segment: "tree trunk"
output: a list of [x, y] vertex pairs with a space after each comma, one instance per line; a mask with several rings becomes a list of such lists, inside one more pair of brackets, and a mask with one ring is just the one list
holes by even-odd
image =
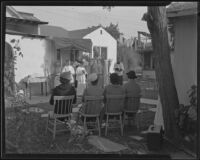
[[155, 59], [155, 69], [157, 81], [158, 81], [160, 97], [163, 109], [163, 115], [165, 130], [165, 136], [173, 141], [178, 144], [181, 136], [180, 135], [177, 128], [175, 116], [175, 110], [179, 107], [179, 103], [176, 89], [175, 84], [170, 57], [170, 50], [168, 42], [167, 27], [166, 7], [148, 7], [148, 12], [143, 17], [143, 19], [147, 21], [148, 28], [151, 34], [152, 40], [153, 51], [154, 51], [153, 55]]

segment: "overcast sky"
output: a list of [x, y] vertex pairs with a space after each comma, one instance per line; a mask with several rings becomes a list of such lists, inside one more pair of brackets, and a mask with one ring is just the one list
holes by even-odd
[[141, 21], [143, 14], [147, 11], [147, 7], [116, 7], [112, 8], [110, 12], [109, 11], [104, 9], [100, 6], [97, 7], [93, 6], [85, 6], [81, 7], [77, 6], [61, 6], [63, 7], [57, 6], [12, 6], [18, 11], [33, 13], [35, 17], [39, 18], [41, 21], [45, 21], [49, 22], [49, 25], [59, 26], [64, 28], [68, 30], [82, 29], [100, 24], [104, 26], [108, 26], [111, 22], [115, 24], [118, 23], [119, 28], [120, 32], [124, 33], [124, 37], [128, 38], [137, 36], [137, 31], [144, 31], [149, 33], [146, 23], [147, 22]]

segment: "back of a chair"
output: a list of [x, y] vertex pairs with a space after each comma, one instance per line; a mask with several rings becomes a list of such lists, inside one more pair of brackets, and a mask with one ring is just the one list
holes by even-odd
[[137, 112], [140, 106], [140, 95], [139, 97], [127, 96], [125, 99], [125, 110], [129, 111], [133, 111]]
[[86, 101], [84, 111], [85, 114], [94, 115], [100, 114], [101, 109], [102, 109], [104, 97], [102, 96], [85, 96], [85, 103]]
[[54, 113], [57, 114], [67, 114], [72, 113], [72, 105], [74, 97], [74, 95], [70, 96], [54, 96]]
[[106, 112], [109, 113], [117, 113], [122, 112], [122, 111], [124, 107], [124, 105], [125, 95], [106, 95]]

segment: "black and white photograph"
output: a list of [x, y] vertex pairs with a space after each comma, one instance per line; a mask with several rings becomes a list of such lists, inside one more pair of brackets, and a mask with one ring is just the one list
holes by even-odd
[[126, 5], [59, 5], [21, 5], [4, 4], [2, 31], [3, 42], [1, 58], [3, 80], [1, 88], [4, 96], [2, 104], [4, 131], [4, 156], [29, 154], [38, 156], [43, 154], [48, 156], [55, 155], [76, 155], [101, 156], [105, 155], [126, 156], [141, 158], [166, 159], [197, 159], [199, 145], [197, 127], [197, 45], [198, 2], [169, 2], [162, 5], [144, 5], [138, 6]]

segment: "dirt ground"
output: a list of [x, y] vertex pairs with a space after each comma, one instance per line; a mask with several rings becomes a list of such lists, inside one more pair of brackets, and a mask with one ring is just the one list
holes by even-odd
[[[54, 141], [52, 138], [52, 134], [49, 132], [45, 134], [46, 123], [47, 119], [46, 117], [41, 117], [41, 114], [47, 113], [50, 110], [52, 110], [52, 106], [47, 103], [41, 103], [39, 104], [32, 105], [28, 107], [36, 107], [42, 109], [43, 111], [42, 113], [38, 113], [30, 112], [28, 113], [22, 112], [23, 107], [18, 107], [14, 109], [10, 108], [6, 110], [6, 118], [7, 116], [6, 125], [6, 153], [20, 153], [24, 154], [28, 153], [33, 154], [106, 154], [102, 151], [88, 143], [88, 137], [78, 141], [73, 140], [70, 135], [70, 132], [59, 133]], [[153, 152], [148, 150], [146, 143], [146, 134], [141, 134], [141, 130], [147, 130], [148, 126], [153, 124], [155, 113], [150, 111], [142, 115], [141, 127], [139, 132], [134, 126], [125, 126], [124, 131], [124, 136], [120, 136], [120, 131], [116, 129], [109, 130], [107, 138], [104, 135], [104, 129], [102, 129], [102, 136], [114, 142], [119, 143], [127, 147], [127, 149], [113, 154], [126, 154], [130, 155], [135, 154], [163, 154], [178, 153], [178, 150], [170, 145], [168, 142], [165, 142], [162, 149], [159, 151]], [[140, 136], [144, 138], [141, 141], [130, 138], [134, 135]], [[179, 153], [181, 155], [174, 155], [177, 156], [191, 157], [183, 153]], [[148, 106], [143, 106], [144, 108]]]

